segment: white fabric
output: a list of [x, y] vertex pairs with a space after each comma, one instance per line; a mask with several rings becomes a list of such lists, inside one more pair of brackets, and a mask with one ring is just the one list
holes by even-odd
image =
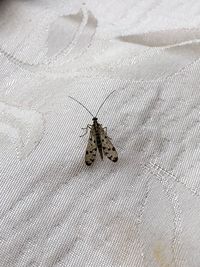
[[[34, 1], [1, 1], [0, 12], [0, 150], [0, 267], [33, 267], [134, 267], [200, 267], [200, 261], [200, 113], [200, 58], [199, 1], [173, 0], [150, 0], [146, 1], [136, 0], [88, 0], [83, 3], [77, 0], [69, 1], [64, 0]], [[99, 122], [108, 127], [108, 133], [119, 154], [119, 160], [116, 164], [106, 159], [102, 162], [99, 156], [91, 167], [87, 167], [83, 161], [88, 137], [78, 138], [82, 133], [81, 128], [92, 122], [90, 114], [67, 96], [73, 96], [95, 113], [106, 96], [116, 89], [98, 114]]]

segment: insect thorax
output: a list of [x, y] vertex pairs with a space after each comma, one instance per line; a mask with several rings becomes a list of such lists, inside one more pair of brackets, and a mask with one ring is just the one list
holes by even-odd
[[99, 132], [101, 126], [98, 122], [98, 120], [95, 116], [93, 119], [93, 126], [95, 130], [96, 133]]

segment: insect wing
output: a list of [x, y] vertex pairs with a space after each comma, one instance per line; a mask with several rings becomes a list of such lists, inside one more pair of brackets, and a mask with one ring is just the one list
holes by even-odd
[[94, 161], [96, 157], [97, 147], [95, 139], [95, 135], [93, 133], [93, 129], [91, 129], [89, 138], [87, 148], [86, 147], [85, 161], [86, 165], [90, 166]]
[[114, 162], [117, 162], [118, 158], [118, 155], [116, 150], [112, 143], [111, 143], [110, 139], [107, 135], [103, 128], [101, 128], [101, 138], [103, 151], [104, 153], [108, 158], [109, 159]]

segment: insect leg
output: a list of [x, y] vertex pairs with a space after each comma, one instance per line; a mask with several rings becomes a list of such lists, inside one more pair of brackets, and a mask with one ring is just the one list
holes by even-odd
[[92, 125], [88, 124], [86, 128], [82, 128], [80, 129], [86, 130], [84, 134], [79, 137], [81, 137], [85, 136], [88, 132], [88, 129], [92, 129], [91, 128]]

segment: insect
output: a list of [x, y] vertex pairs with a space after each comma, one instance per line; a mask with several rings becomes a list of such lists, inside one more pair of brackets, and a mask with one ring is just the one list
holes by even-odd
[[86, 128], [81, 128], [86, 130], [85, 134], [81, 135], [81, 137], [87, 134], [89, 128], [90, 130], [89, 138], [88, 142], [85, 155], [85, 161], [86, 165], [90, 166], [94, 161], [96, 157], [97, 150], [98, 150], [101, 158], [103, 161], [103, 155], [107, 156], [111, 161], [116, 162], [117, 162], [118, 158], [118, 156], [117, 152], [115, 148], [111, 142], [111, 138], [107, 136], [107, 127], [102, 127], [102, 124], [98, 123], [97, 115], [104, 104], [111, 94], [115, 92], [115, 90], [114, 90], [107, 96], [100, 106], [95, 116], [80, 102], [74, 98], [70, 96], [69, 97], [78, 103], [89, 112], [92, 116], [93, 124], [88, 124]]

